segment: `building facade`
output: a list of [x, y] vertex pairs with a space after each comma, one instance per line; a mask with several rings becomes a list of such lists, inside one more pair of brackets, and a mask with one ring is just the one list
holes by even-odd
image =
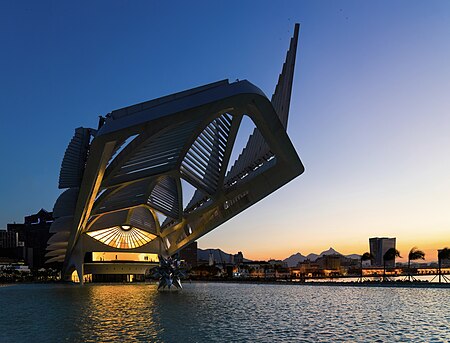
[[23, 259], [22, 254], [22, 248], [18, 248], [18, 234], [15, 232], [10, 232], [6, 230], [0, 230], [0, 263], [15, 263]]
[[0, 249], [7, 249], [16, 248], [18, 245], [18, 233], [16, 232], [10, 232], [6, 230], [0, 230]]
[[50, 266], [46, 264], [46, 253], [47, 243], [51, 235], [49, 231], [53, 221], [52, 213], [42, 209], [35, 214], [24, 217], [24, 223], [15, 223], [7, 224], [7, 233], [17, 237], [17, 243], [13, 253], [16, 259], [22, 260], [32, 269], [38, 269], [48, 267]]
[[[396, 238], [376, 237], [369, 239], [370, 252], [374, 257], [373, 262], [373, 266], [377, 266], [382, 267], [384, 264], [384, 260], [383, 256], [388, 250], [392, 248], [396, 249]], [[395, 267], [395, 259], [386, 261], [386, 267]]]

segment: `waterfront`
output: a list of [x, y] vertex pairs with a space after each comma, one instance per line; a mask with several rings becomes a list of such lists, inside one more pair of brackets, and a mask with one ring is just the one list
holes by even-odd
[[32, 340], [38, 342], [111, 342], [115, 341], [138, 342], [229, 342], [233, 341], [284, 342], [393, 342], [446, 342], [450, 340], [450, 293], [448, 289], [345, 287], [314, 286], [207, 283], [186, 284], [183, 292], [156, 292], [156, 285], [150, 284], [118, 285], [88, 285], [82, 286], [63, 284], [20, 284], [0, 287], [0, 342], [24, 342]]

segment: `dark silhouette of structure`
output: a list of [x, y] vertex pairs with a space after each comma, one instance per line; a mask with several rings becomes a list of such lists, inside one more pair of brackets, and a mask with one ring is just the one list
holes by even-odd
[[50, 227], [53, 221], [52, 213], [42, 209], [35, 214], [24, 217], [24, 223], [17, 223], [7, 224], [7, 230], [8, 234], [17, 236], [17, 247], [10, 247], [10, 257], [16, 258], [18, 260], [22, 260], [32, 269], [38, 269], [49, 266], [45, 265], [46, 259], [45, 255], [46, 253], [47, 242], [51, 235], [49, 232]]
[[370, 253], [372, 254], [373, 258], [372, 262], [373, 262], [372, 266], [378, 266], [380, 267], [385, 265], [390, 268], [395, 266], [395, 256], [392, 260], [384, 261], [384, 256], [388, 250], [392, 248], [396, 249], [396, 238], [388, 238], [384, 237], [380, 238], [379, 237], [369, 238]]

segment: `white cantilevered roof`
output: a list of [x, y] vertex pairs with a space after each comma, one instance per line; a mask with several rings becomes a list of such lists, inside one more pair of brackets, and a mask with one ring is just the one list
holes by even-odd
[[[104, 123], [98, 130], [78, 128], [66, 151], [60, 172], [60, 188], [68, 188], [55, 203], [54, 212], [56, 219], [50, 230], [56, 234], [49, 241], [48, 256], [55, 260], [65, 260], [66, 267], [70, 266], [72, 252], [82, 238], [91, 245], [101, 244], [118, 249], [130, 250], [138, 248], [158, 249], [157, 254], [170, 255], [255, 203], [303, 172], [303, 167], [286, 133], [298, 35], [297, 25], [271, 102], [260, 89], [246, 80], [230, 83], [225, 80], [113, 111], [106, 116]], [[235, 161], [229, 161], [243, 116], [248, 116], [254, 122], [255, 128], [242, 152]], [[187, 182], [196, 189], [187, 205], [183, 206], [183, 182]], [[149, 243], [159, 241], [157, 245]]]

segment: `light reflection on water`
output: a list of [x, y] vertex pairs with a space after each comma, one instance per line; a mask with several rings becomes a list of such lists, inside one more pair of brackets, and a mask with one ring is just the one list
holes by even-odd
[[83, 287], [72, 285], [14, 285], [0, 288], [0, 342], [178, 342], [228, 342], [232, 341], [273, 342], [393, 342], [450, 342], [450, 289], [417, 289], [329, 286], [198, 283], [186, 284], [183, 292], [158, 292], [155, 285], [87, 285]]
[[80, 321], [79, 331], [84, 342], [115, 341], [134, 342], [156, 340], [160, 329], [155, 321], [155, 298], [158, 294], [155, 285], [142, 285], [138, 286], [118, 285], [91, 285], [86, 287], [87, 292], [86, 297], [86, 306], [83, 310], [83, 318], [87, 319]]

